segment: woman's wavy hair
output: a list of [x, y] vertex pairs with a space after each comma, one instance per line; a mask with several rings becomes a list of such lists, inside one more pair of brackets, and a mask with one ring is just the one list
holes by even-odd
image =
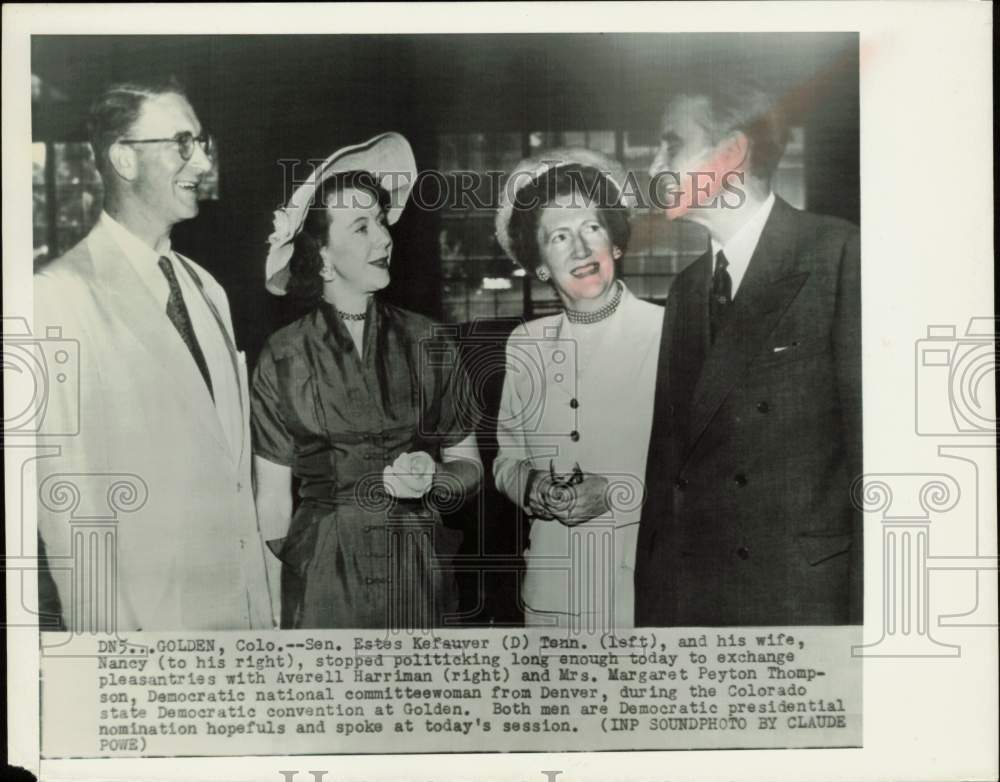
[[551, 204], [558, 197], [569, 195], [579, 198], [582, 206], [589, 200], [594, 204], [599, 221], [608, 233], [614, 246], [625, 254], [630, 236], [630, 228], [627, 207], [621, 203], [621, 195], [617, 185], [604, 173], [595, 168], [579, 164], [569, 164], [550, 169], [519, 190], [514, 202], [509, 227], [512, 250], [519, 263], [528, 271], [535, 273], [542, 262], [537, 233], [542, 210]]
[[331, 216], [328, 207], [333, 199], [347, 189], [354, 189], [368, 194], [376, 200], [383, 213], [387, 212], [390, 202], [390, 195], [369, 171], [355, 170], [335, 174], [326, 179], [318, 186], [308, 209], [301, 231], [294, 240], [293, 251], [289, 264], [290, 277], [286, 289], [287, 294], [307, 306], [315, 305], [322, 298], [323, 290], [322, 268], [323, 264], [319, 249], [327, 244]]

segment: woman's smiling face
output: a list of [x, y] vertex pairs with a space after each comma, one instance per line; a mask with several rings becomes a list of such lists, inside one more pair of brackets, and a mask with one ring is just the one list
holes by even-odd
[[326, 244], [319, 249], [330, 281], [361, 294], [373, 293], [386, 287], [390, 282], [389, 269], [392, 250], [392, 239], [389, 232], [385, 213], [374, 194], [365, 189], [348, 187], [338, 191], [326, 200], [330, 218]]
[[582, 301], [602, 298], [611, 290], [615, 275], [614, 263], [617, 252], [592, 200], [578, 194], [570, 193], [558, 196], [542, 210], [539, 220], [537, 238], [543, 268], [548, 270], [552, 282], [565, 305], [570, 307]]

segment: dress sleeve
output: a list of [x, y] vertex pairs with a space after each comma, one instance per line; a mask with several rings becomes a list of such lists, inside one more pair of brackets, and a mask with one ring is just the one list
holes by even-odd
[[454, 357], [454, 361], [445, 362], [440, 383], [441, 394], [440, 407], [437, 429], [438, 443], [441, 448], [449, 448], [463, 441], [471, 434], [475, 434], [479, 419], [477, 402], [458, 343], [449, 339], [447, 349]]
[[254, 454], [277, 464], [291, 467], [294, 459], [294, 440], [287, 428], [282, 413], [283, 407], [281, 401], [275, 360], [269, 346], [265, 346], [256, 366], [251, 387], [251, 426]]

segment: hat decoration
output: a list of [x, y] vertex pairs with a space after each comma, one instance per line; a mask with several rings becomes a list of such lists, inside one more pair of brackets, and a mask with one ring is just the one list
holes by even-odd
[[389, 132], [374, 137], [365, 142], [339, 149], [313, 170], [308, 179], [296, 189], [286, 204], [274, 212], [272, 233], [268, 238], [269, 246], [265, 273], [267, 290], [276, 295], [284, 295], [290, 276], [289, 263], [294, 250], [294, 240], [300, 233], [317, 188], [327, 179], [336, 174], [351, 171], [368, 171], [391, 196], [386, 216], [388, 224], [395, 224], [401, 215], [417, 177], [416, 163], [410, 144], [401, 134]]

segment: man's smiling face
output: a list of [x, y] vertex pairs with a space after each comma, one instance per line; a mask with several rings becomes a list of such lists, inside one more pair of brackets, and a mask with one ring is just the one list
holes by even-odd
[[[211, 168], [211, 162], [200, 144], [195, 142], [191, 157], [187, 160], [182, 157], [178, 143], [167, 141], [160, 143], [129, 145], [136, 157], [137, 175], [130, 190], [132, 196], [138, 200], [144, 213], [167, 227], [196, 216], [199, 210], [197, 190], [200, 180]], [[187, 99], [175, 93], [167, 93], [145, 100], [137, 120], [127, 135], [128, 139], [171, 139], [184, 132], [197, 136], [202, 132], [200, 122]]]

